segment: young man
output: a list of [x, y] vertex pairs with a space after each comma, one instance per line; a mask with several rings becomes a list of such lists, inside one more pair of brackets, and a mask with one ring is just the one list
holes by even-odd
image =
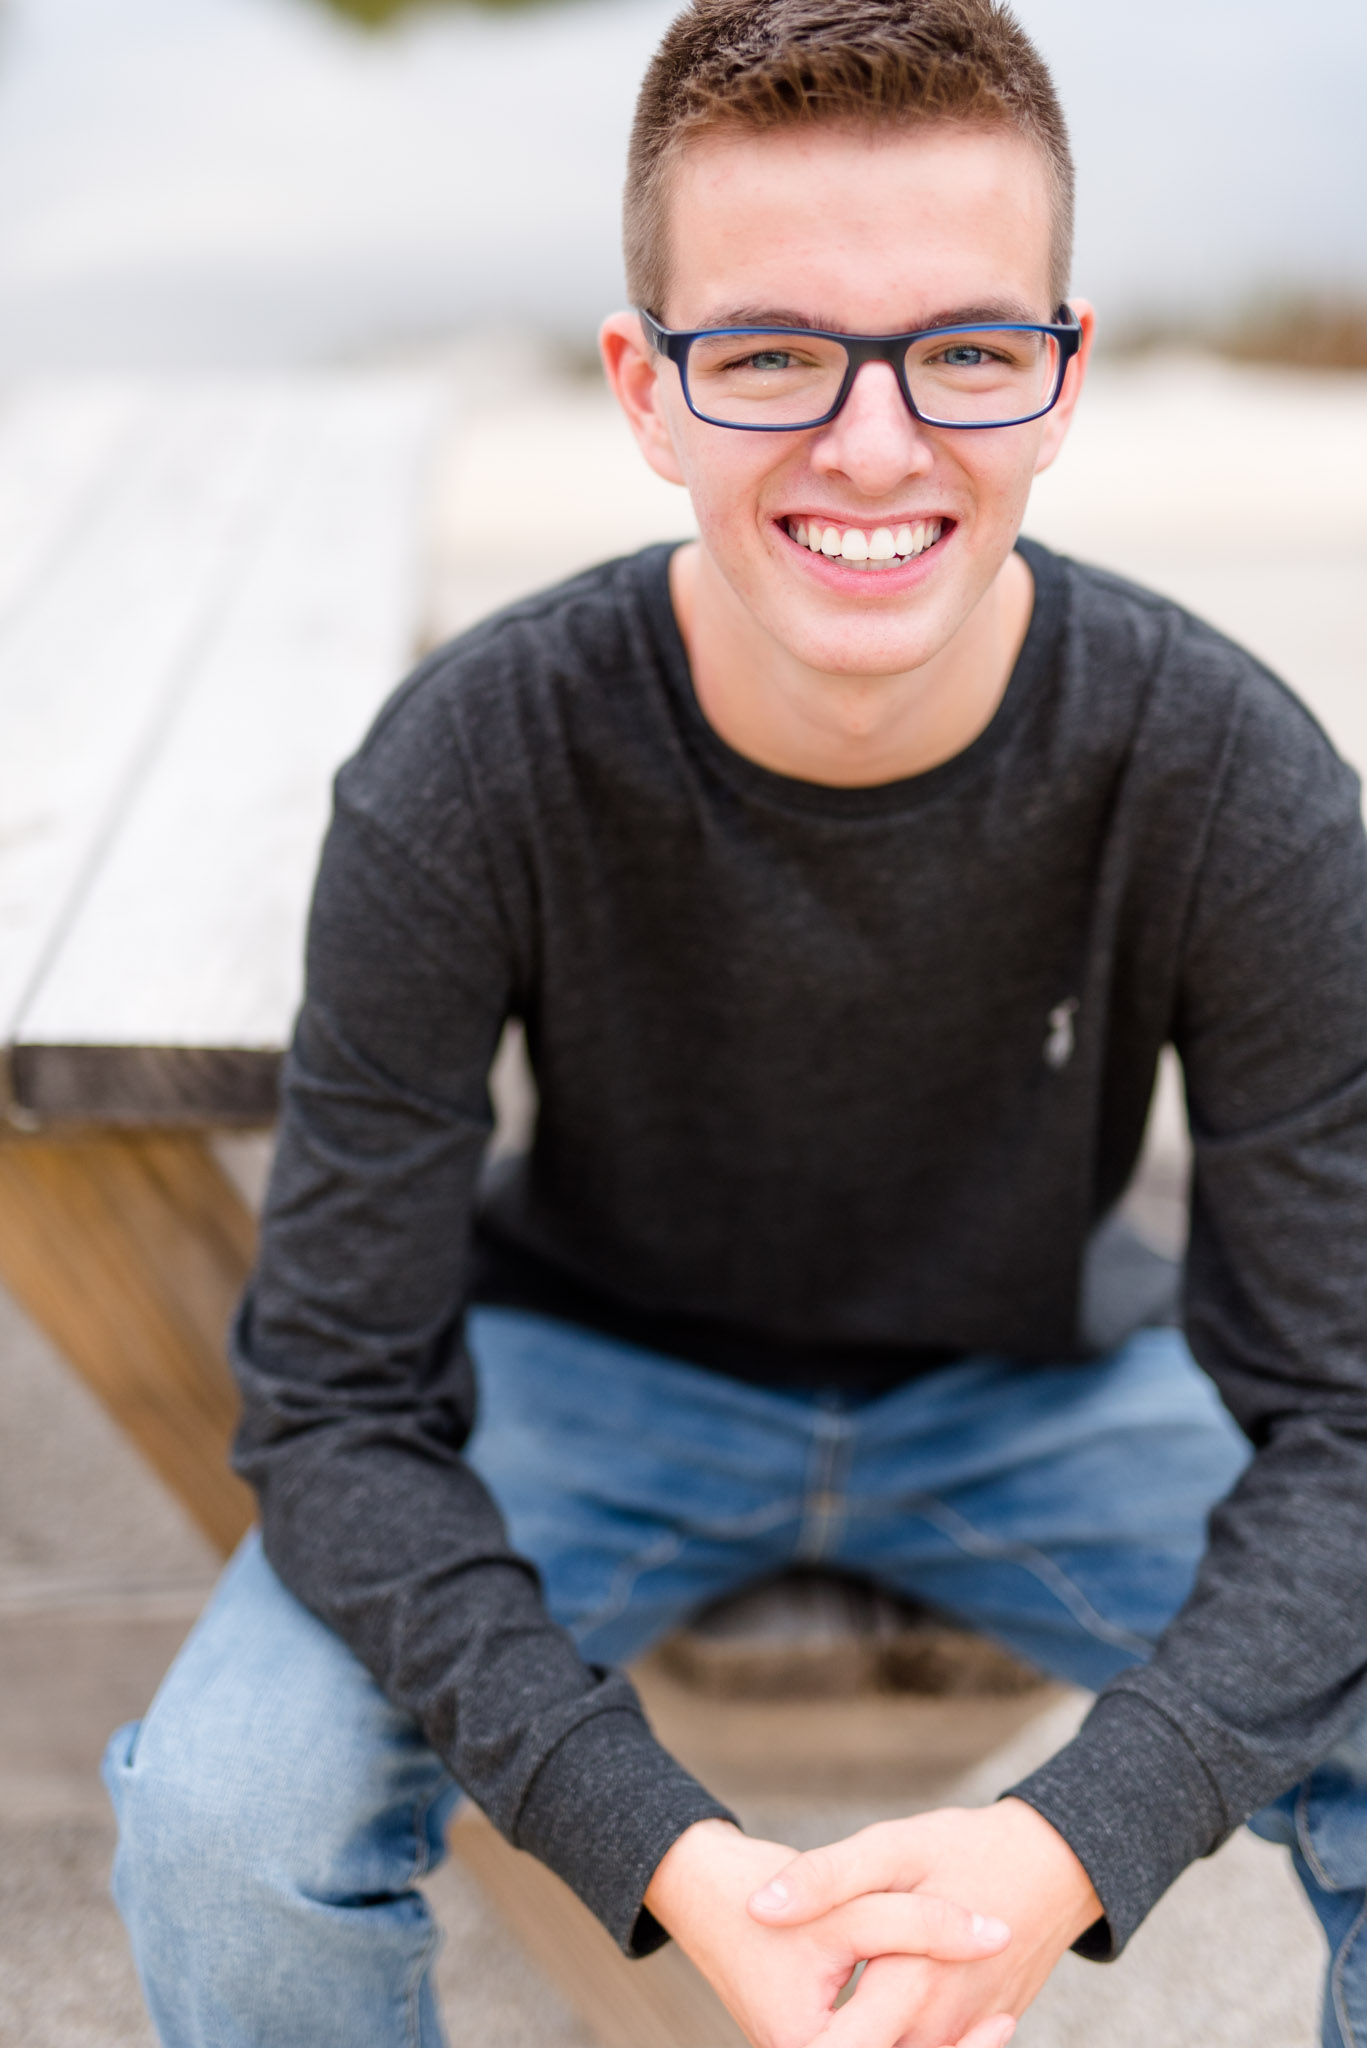
[[[605, 325], [607, 370], [649, 463], [690, 490], [702, 539], [601, 568], [481, 626], [422, 666], [338, 781], [258, 1272], [238, 1329], [243, 1469], [259, 1488], [263, 1517], [141, 1727], [115, 1737], [107, 1767], [123, 1830], [115, 1882], [165, 2043], [436, 2043], [430, 1930], [411, 1880], [438, 1856], [457, 1785], [576, 1889], [632, 1953], [677, 1935], [760, 2048], [998, 2048], [1065, 1948], [1113, 1955], [1174, 1877], [1246, 1819], [1289, 1845], [1334, 1949], [1324, 2042], [1367, 2042], [1367, 1620], [1367, 872], [1356, 782], [1294, 699], [1243, 653], [1159, 598], [1016, 541], [1033, 476], [1056, 456], [1080, 390], [1092, 315], [1067, 294], [1071, 174], [1062, 119], [1039, 57], [992, 0], [695, 0], [654, 60], [638, 110], [626, 206], [632, 312]], [[819, 1558], [930, 1602], [1101, 1695], [1079, 1736], [990, 1810], [897, 1820], [807, 1858], [750, 1838], [654, 1741], [617, 1666], [707, 1600], [793, 1560]], [[1197, 1167], [1183, 1340], [1172, 1326], [1088, 1330], [1095, 1235], [1133, 1170], [1159, 1050], [1173, 1041], [1184, 1064]], [[511, 1015], [524, 1020], [541, 1099], [533, 1150], [481, 1184], [490, 1056]], [[833, 2001], [858, 1959], [870, 1965], [842, 2011]]]

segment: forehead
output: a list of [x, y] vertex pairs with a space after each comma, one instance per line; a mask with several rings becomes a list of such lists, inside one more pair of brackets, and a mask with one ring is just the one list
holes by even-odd
[[685, 146], [671, 172], [668, 213], [670, 280], [666, 324], [688, 328], [770, 315], [857, 332], [905, 331], [953, 309], [1015, 306], [1029, 317], [1050, 318], [1051, 195], [1047, 163], [1033, 143], [1010, 131], [934, 124], [909, 128], [846, 129], [805, 126], [760, 133], [705, 134]]

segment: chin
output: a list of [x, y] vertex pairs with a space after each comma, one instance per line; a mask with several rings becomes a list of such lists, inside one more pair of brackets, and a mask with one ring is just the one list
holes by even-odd
[[817, 674], [854, 681], [897, 677], [911, 674], [932, 660], [939, 648], [919, 643], [876, 650], [827, 649], [820, 647], [791, 650], [806, 668]]
[[952, 639], [974, 604], [974, 593], [966, 588], [962, 562], [955, 562], [949, 575], [942, 569], [928, 588], [924, 577], [918, 586], [878, 599], [874, 583], [857, 578], [852, 592], [814, 588], [804, 563], [796, 575], [783, 557], [777, 562], [767, 556], [759, 562], [737, 563], [731, 584], [766, 634], [794, 659], [815, 672], [851, 678], [902, 675], [932, 661]]
[[890, 676], [909, 673], [932, 660], [952, 636], [952, 627], [931, 619], [803, 619], [791, 610], [777, 612], [767, 623], [773, 636], [793, 658], [815, 672], [850, 678]]

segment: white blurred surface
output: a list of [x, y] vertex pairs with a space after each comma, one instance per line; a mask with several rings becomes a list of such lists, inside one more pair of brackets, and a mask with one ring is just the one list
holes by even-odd
[[1097, 364], [1056, 467], [1037, 480], [1025, 530], [1081, 558], [1118, 570], [1171, 595], [1251, 649], [1303, 697], [1360, 773], [1367, 769], [1367, 374], [1308, 373], [1230, 365], [1209, 358], [1171, 356], [1121, 365]]

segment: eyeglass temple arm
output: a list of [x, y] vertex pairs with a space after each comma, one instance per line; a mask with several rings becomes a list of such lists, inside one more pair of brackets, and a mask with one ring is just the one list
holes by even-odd
[[655, 351], [673, 359], [676, 349], [670, 345], [675, 339], [645, 308], [637, 308], [638, 316], [641, 321], [648, 342]]

